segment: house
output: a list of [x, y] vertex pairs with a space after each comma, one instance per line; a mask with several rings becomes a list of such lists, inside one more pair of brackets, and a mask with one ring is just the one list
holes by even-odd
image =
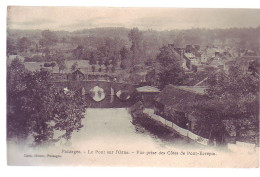
[[22, 62], [24, 62], [25, 58], [23, 56], [17, 55], [9, 55], [7, 58], [7, 65], [9, 66], [12, 62], [13, 60], [17, 59], [21, 61]]
[[140, 87], [136, 88], [138, 93], [140, 94], [141, 98], [142, 101], [145, 107], [153, 107], [154, 103], [154, 100], [156, 96], [160, 93], [160, 90], [158, 88], [150, 86], [142, 86], [144, 87]]
[[[65, 66], [63, 70], [60, 70], [58, 65], [55, 61], [49, 62], [24, 62], [25, 68], [29, 71], [33, 72], [43, 70], [49, 71], [51, 74], [54, 81], [76, 80], [85, 80], [83, 79], [90, 80], [98, 80], [111, 81], [115, 78], [117, 77], [115, 73], [107, 72], [104, 65], [90, 65], [88, 60], [67, 60], [64, 62]], [[94, 70], [92, 69], [94, 66]]]
[[49, 71], [51, 74], [52, 79], [55, 81], [67, 80], [67, 73], [63, 72], [65, 71], [60, 71], [58, 66], [56, 62], [24, 62], [24, 65], [27, 70], [33, 72], [40, 71], [42, 70]]
[[78, 80], [76, 81], [83, 80], [85, 79], [85, 74], [81, 71], [79, 70], [81, 69], [77, 69], [70, 74], [72, 75], [70, 75], [72, 80]]
[[173, 122], [183, 128], [190, 129], [191, 131], [195, 128], [196, 122], [196, 116], [191, 114], [193, 114], [194, 113], [193, 106], [197, 101], [201, 101], [209, 99], [205, 94], [205, 91], [206, 87], [181, 86], [178, 86], [168, 85], [159, 93], [155, 100], [155, 105], [154, 109], [156, 114], [160, 115], [166, 119]]

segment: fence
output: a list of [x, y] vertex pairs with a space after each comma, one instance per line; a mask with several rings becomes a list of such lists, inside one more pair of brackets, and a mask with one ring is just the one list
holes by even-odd
[[191, 139], [203, 145], [208, 145], [209, 143], [209, 139], [204, 138], [193, 133], [186, 129], [180, 127], [174, 123], [165, 119], [162, 117], [158, 115], [154, 114], [154, 110], [152, 109], [144, 109], [144, 113], [148, 114], [152, 119], [156, 120], [173, 129], [177, 132], [183, 136], [189, 137]]
[[235, 144], [228, 143], [227, 146], [228, 149], [233, 152], [240, 153], [250, 153], [257, 152], [259, 151], [259, 147], [258, 147], [254, 144], [247, 143], [238, 141], [237, 140]]

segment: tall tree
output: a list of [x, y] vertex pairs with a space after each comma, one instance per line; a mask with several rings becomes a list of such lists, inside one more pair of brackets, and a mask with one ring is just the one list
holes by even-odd
[[90, 54], [90, 56], [89, 61], [90, 65], [96, 64], [96, 61], [94, 55], [94, 53], [93, 50]]
[[42, 30], [41, 36], [42, 36], [40, 40], [39, 39], [39, 44], [43, 47], [50, 47], [54, 45], [58, 42], [58, 39], [57, 35], [53, 32], [49, 30], [44, 30], [43, 32]]
[[166, 85], [170, 84], [179, 85], [181, 84], [184, 78], [184, 71], [182, 67], [181, 68], [182, 61], [179, 55], [178, 55], [173, 51], [171, 47], [167, 46], [162, 46], [164, 47], [160, 48], [160, 52], [158, 56], [157, 54], [157, 61], [159, 62], [159, 66], [157, 69], [156, 74], [158, 78], [159, 86], [162, 88]]
[[137, 63], [140, 59], [141, 56], [142, 58], [143, 52], [143, 44], [142, 46], [143, 38], [143, 34], [138, 28], [134, 28], [132, 29], [131, 29], [128, 35], [128, 37], [132, 44], [130, 50], [132, 51], [133, 55], [133, 63]]
[[23, 52], [27, 50], [31, 44], [31, 42], [27, 37], [23, 37], [19, 39], [18, 38], [17, 45], [17, 46], [20, 52]]
[[73, 56], [77, 59], [79, 60], [83, 58], [83, 53], [84, 49], [82, 45], [78, 45], [76, 49], [73, 50]]
[[77, 131], [82, 127], [81, 120], [84, 116], [84, 108], [82, 100], [82, 96], [78, 94], [73, 90], [65, 93], [62, 89], [60, 90], [52, 85], [50, 73], [46, 71], [38, 71], [33, 73], [24, 71], [22, 65], [15, 60], [8, 69], [8, 111], [7, 119], [8, 125], [8, 137], [16, 136], [21, 137], [25, 137], [29, 135], [33, 135], [35, 144], [44, 144], [53, 142], [54, 131], [57, 130], [66, 131], [63, 137], [70, 140], [73, 131]]
[[64, 71], [66, 68], [65, 60], [65, 56], [63, 55], [61, 51], [56, 51], [56, 53], [52, 56], [54, 61], [56, 61], [57, 64], [59, 68], [59, 72]]

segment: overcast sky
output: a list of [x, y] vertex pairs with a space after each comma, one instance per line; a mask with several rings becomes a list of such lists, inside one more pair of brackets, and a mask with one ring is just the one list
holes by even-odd
[[256, 27], [260, 25], [260, 10], [248, 9], [188, 9], [166, 8], [106, 8], [68, 7], [8, 7], [8, 13], [7, 24], [9, 28], [16, 29], [39, 29], [62, 30], [66, 30], [71, 31], [90, 28], [103, 27], [123, 27], [130, 28], [137, 27], [142, 30], [150, 29], [159, 30], [185, 29], [194, 28], [218, 28], [241, 27]]

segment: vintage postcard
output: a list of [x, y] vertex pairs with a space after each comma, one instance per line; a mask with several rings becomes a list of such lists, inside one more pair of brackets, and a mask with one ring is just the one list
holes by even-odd
[[7, 11], [7, 48], [6, 52], [7, 82], [7, 154], [8, 166], [91, 166], [164, 167], [231, 167], [259, 168], [259, 101], [260, 37], [260, 9], [171, 8], [103, 7], [50, 7], [8, 6]]

